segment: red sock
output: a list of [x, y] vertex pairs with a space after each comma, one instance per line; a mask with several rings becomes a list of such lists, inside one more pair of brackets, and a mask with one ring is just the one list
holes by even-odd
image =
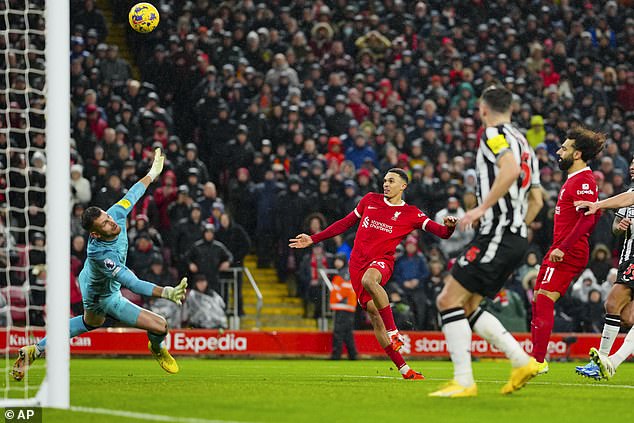
[[531, 303], [531, 310], [532, 308], [531, 321], [530, 323], [531, 339], [534, 344], [535, 335], [535, 332], [533, 322], [534, 318], [535, 320], [536, 312], [536, 299], [535, 297]]
[[535, 315], [533, 316], [532, 325], [534, 327], [532, 335], [533, 349], [533, 357], [539, 362], [543, 362], [547, 352], [548, 345], [554, 322], [554, 301], [547, 296], [539, 294], [536, 299], [535, 310]]
[[400, 370], [404, 365], [405, 367], [406, 363], [402, 356], [399, 352], [394, 351], [391, 345], [389, 345], [384, 348], [385, 353], [390, 357], [390, 358], [397, 367]]
[[390, 305], [387, 306], [379, 310], [378, 311], [386, 328], [387, 332], [398, 330], [395, 323], [392, 311]]

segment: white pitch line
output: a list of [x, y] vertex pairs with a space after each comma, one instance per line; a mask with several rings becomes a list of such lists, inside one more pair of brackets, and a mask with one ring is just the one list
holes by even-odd
[[[588, 383], [576, 383], [554, 382], [548, 382], [530, 381], [528, 385], [540, 385], [549, 386], [547, 385], [560, 386], [589, 387], [596, 388], [607, 388], [630, 389], [634, 389], [634, 385], [619, 385], [595, 383], [590, 382]], [[325, 377], [330, 377], [337, 378], [335, 377], [349, 378], [384, 379], [400, 379], [400, 378], [389, 376], [380, 376], [358, 375], [322, 375]], [[474, 380], [478, 383], [506, 383], [506, 380]], [[427, 378], [424, 380], [435, 381], [449, 381], [449, 378]]]
[[247, 422], [242, 422], [226, 420], [213, 420], [197, 418], [192, 418], [153, 414], [128, 411], [77, 406], [71, 406], [70, 410], [74, 412], [105, 415], [130, 418], [149, 421], [184, 423], [249, 423]]

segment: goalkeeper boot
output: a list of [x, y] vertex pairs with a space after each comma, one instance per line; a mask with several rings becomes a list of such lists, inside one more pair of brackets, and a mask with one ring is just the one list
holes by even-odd
[[406, 373], [402, 375], [403, 378], [407, 380], [424, 380], [425, 378], [421, 373], [417, 372], [412, 369], [409, 369]]
[[171, 374], [175, 374], [179, 372], [179, 367], [176, 361], [169, 352], [166, 347], [163, 347], [157, 352], [153, 350], [151, 342], [148, 342], [148, 347], [154, 357], [162, 368], [167, 372]]
[[549, 366], [547, 361], [545, 360], [541, 363], [538, 362], [539, 369], [537, 374], [540, 375], [542, 375], [548, 373], [549, 369]]
[[593, 347], [589, 352], [591, 360], [598, 366], [602, 378], [608, 380], [614, 376], [616, 370], [614, 366], [608, 356], [600, 353], [597, 349]]
[[509, 381], [505, 384], [501, 390], [501, 394], [510, 394], [524, 387], [528, 381], [529, 381], [539, 373], [540, 365], [532, 356], [526, 365], [512, 369], [511, 375]]
[[601, 380], [602, 378], [601, 373], [599, 367], [593, 362], [595, 361], [591, 361], [585, 365], [581, 366], [576, 366], [575, 371], [578, 375], [596, 380]]
[[35, 345], [29, 345], [23, 347], [19, 349], [17, 358], [14, 364], [12, 369], [11, 374], [16, 381], [20, 381], [24, 378], [26, 370], [32, 362], [33, 363], [40, 355], [39, 351]]
[[468, 387], [463, 386], [459, 384], [456, 380], [451, 380], [440, 389], [434, 392], [428, 394], [428, 396], [433, 397], [460, 398], [458, 397], [473, 397], [477, 396], [477, 386], [475, 383]]

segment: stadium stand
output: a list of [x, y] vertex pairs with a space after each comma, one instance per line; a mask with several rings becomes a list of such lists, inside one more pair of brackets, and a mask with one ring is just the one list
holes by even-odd
[[[563, 177], [553, 156], [567, 129], [580, 123], [608, 134], [610, 141], [600, 161], [592, 164], [603, 197], [627, 190], [634, 132], [634, 9], [629, 1], [526, 2], [490, 1], [278, 1], [155, 1], [162, 18], [157, 31], [144, 35], [133, 33], [125, 24], [131, 0], [71, 0], [73, 15], [71, 33], [72, 160], [85, 182], [73, 187], [76, 206], [110, 204], [148, 170], [147, 154], [155, 145], [167, 150], [168, 170], [131, 215], [131, 249], [159, 255], [172, 277], [189, 272], [188, 251], [202, 236], [205, 223], [214, 224], [216, 236], [228, 230], [220, 225], [221, 213], [228, 212], [253, 244], [245, 261], [263, 287], [266, 299], [264, 327], [306, 328], [314, 325], [316, 294], [301, 272], [306, 252], [287, 249], [289, 235], [319, 230], [349, 212], [362, 194], [379, 189], [383, 173], [394, 165], [407, 169], [413, 177], [405, 199], [431, 215], [463, 212], [474, 206], [473, 166], [479, 125], [477, 99], [483, 87], [496, 79], [514, 92], [514, 121], [525, 131], [539, 158], [546, 205], [531, 227], [531, 251], [507, 286], [527, 305], [531, 296], [529, 276], [550, 244], [553, 209]], [[415, 329], [436, 329], [434, 299], [457, 246], [439, 244], [420, 232], [408, 238], [430, 270], [410, 307], [426, 310], [415, 316]], [[600, 288], [618, 256], [619, 242], [609, 231], [613, 215], [605, 212], [591, 240], [594, 252], [588, 270]], [[591, 331], [596, 327], [583, 319], [589, 297], [558, 303], [556, 330]], [[22, 184], [21, 175], [6, 169], [20, 167], [37, 176], [37, 160], [14, 149], [0, 157], [0, 186]], [[1, 260], [14, 260], [35, 237], [3, 229], [9, 212], [3, 207]], [[10, 118], [20, 123], [20, 100], [0, 94], [2, 128]], [[323, 244], [328, 258], [351, 249], [349, 236]], [[0, 149], [20, 146], [21, 134], [0, 130]], [[245, 327], [252, 324], [253, 297], [244, 290]], [[15, 72], [0, 80], [17, 87], [25, 81]], [[25, 280], [17, 273], [10, 277], [13, 286]], [[34, 135], [32, 143], [41, 147], [46, 140]], [[85, 234], [74, 224], [73, 236]], [[86, 258], [76, 251], [73, 257], [80, 262]], [[396, 282], [389, 289], [398, 293], [401, 289]], [[368, 325], [360, 316], [357, 327]], [[503, 306], [508, 298], [494, 299]]]

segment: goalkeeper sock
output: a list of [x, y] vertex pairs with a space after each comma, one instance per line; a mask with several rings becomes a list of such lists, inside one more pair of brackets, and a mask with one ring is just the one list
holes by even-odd
[[393, 332], [398, 330], [395, 323], [391, 307], [392, 306], [388, 305], [387, 306], [379, 310], [378, 311], [385, 326], [387, 333]]
[[613, 365], [615, 369], [624, 361], [634, 352], [634, 327], [629, 330], [626, 336], [622, 345], [616, 353], [609, 358]]
[[490, 313], [478, 307], [474, 313], [470, 316], [470, 323], [474, 332], [485, 340], [490, 344], [502, 351], [510, 360], [513, 367], [520, 367], [528, 364], [530, 359], [528, 355], [522, 348], [512, 334], [508, 332], [497, 318]]
[[[96, 329], [98, 327], [91, 326], [86, 324], [82, 316], [78, 316], [71, 318], [69, 323], [70, 329], [70, 338], [77, 336], [92, 330]], [[36, 348], [40, 354], [44, 352], [46, 348], [47, 339], [48, 338], [44, 337], [36, 344]]]
[[147, 334], [148, 334], [148, 338], [151, 342], [152, 350], [156, 352], [160, 351], [163, 347], [163, 341], [165, 338], [167, 334], [156, 334], [148, 331]]
[[554, 301], [546, 295], [538, 294], [536, 300], [535, 314], [531, 323], [533, 328], [533, 335], [532, 339], [533, 347], [533, 356], [538, 362], [542, 363], [544, 360], [547, 353], [548, 344], [554, 323]]
[[619, 315], [607, 314], [606, 313], [602, 335], [599, 349], [599, 353], [607, 356], [609, 355], [614, 342], [620, 330], [621, 320]]
[[472, 331], [466, 318], [465, 313], [463, 308], [459, 307], [445, 310], [440, 312], [442, 323], [442, 331], [445, 337], [448, 351], [454, 366], [454, 378], [461, 386], [470, 387], [475, 383], [473, 377], [471, 362], [471, 353]]

